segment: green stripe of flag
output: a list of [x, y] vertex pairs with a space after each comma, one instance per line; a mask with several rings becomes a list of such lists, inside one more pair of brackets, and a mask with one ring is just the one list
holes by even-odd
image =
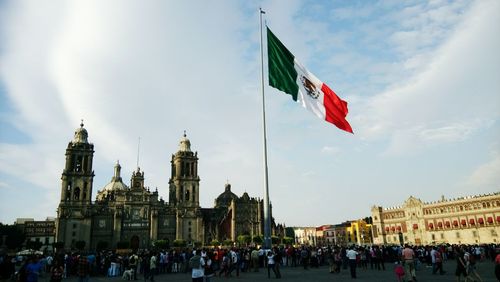
[[298, 74], [294, 67], [294, 56], [267, 27], [267, 38], [269, 78], [269, 85], [293, 96], [293, 101], [297, 101], [297, 97], [299, 89], [296, 81]]

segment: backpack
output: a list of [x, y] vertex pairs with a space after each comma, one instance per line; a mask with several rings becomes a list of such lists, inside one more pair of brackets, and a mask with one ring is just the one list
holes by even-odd
[[197, 255], [196, 255], [192, 257], [191, 257], [189, 261], [189, 267], [193, 269], [195, 269], [200, 268], [201, 264], [202, 263], [200, 261], [201, 257]]

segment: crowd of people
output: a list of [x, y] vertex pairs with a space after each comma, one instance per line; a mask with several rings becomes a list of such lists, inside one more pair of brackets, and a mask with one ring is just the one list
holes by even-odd
[[[58, 282], [70, 276], [78, 277], [80, 282], [87, 282], [90, 276], [106, 276], [110, 277], [121, 276], [127, 280], [141, 280], [154, 282], [157, 275], [184, 273], [190, 272], [193, 281], [210, 281], [212, 276], [225, 277], [239, 276], [243, 273], [252, 271], [257, 272], [263, 269], [269, 278], [281, 278], [280, 267], [302, 267], [306, 269], [327, 265], [330, 273], [337, 274], [348, 269], [352, 278], [357, 278], [357, 272], [368, 269], [381, 270], [393, 270], [399, 281], [417, 281], [417, 270], [428, 266], [436, 276], [454, 271], [458, 281], [483, 281], [476, 270], [476, 262], [490, 260], [496, 263], [495, 275], [500, 282], [500, 256], [498, 246], [492, 245], [480, 245], [400, 246], [354, 246], [349, 247], [337, 246], [322, 247], [302, 246], [297, 247], [291, 246], [276, 247], [268, 249], [250, 247], [236, 248], [203, 248], [199, 249], [181, 248], [173, 248], [166, 250], [145, 250], [134, 252], [101, 251], [96, 253], [82, 253], [78, 252], [43, 256], [30, 256], [26, 258], [19, 256], [0, 256], [0, 277], [6, 279], [12, 279], [23, 282], [37, 282], [39, 274], [49, 275], [51, 281]], [[445, 260], [456, 260], [456, 269], [442, 269]]]

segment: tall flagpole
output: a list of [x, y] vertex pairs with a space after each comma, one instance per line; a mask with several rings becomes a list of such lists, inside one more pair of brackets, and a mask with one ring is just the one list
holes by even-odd
[[263, 48], [262, 15], [266, 13], [259, 7], [260, 29], [260, 44], [261, 66], [261, 84], [262, 102], [263, 136], [263, 147], [264, 169], [264, 184], [265, 188], [264, 199], [264, 234], [263, 247], [269, 249], [270, 249], [272, 245], [271, 238], [271, 219], [270, 215], [269, 192], [268, 177], [267, 154], [267, 146], [266, 129], [265, 108], [264, 85], [264, 69]]

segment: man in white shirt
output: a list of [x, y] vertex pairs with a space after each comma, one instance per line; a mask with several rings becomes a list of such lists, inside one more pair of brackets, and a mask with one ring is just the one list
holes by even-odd
[[203, 282], [204, 272], [205, 261], [201, 256], [201, 252], [200, 250], [196, 250], [194, 256], [190, 258], [189, 264], [192, 269], [192, 281], [195, 282]]
[[349, 250], [346, 253], [346, 257], [348, 258], [349, 262], [351, 277], [352, 278], [356, 278], [356, 272], [357, 260], [358, 253], [354, 248], [354, 246], [351, 246]]

